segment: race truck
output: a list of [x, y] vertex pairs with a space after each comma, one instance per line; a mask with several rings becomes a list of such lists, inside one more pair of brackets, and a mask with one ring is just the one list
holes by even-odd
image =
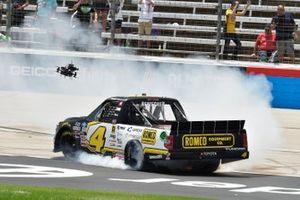
[[129, 165], [132, 169], [139, 170], [145, 169], [148, 166], [161, 167], [168, 167], [172, 169], [186, 169], [201, 173], [211, 173], [215, 171], [221, 163], [231, 162], [249, 158], [247, 142], [247, 134], [244, 128], [245, 120], [203, 121], [189, 121], [179, 101], [173, 98], [143, 96], [123, 97], [113, 97], [106, 100], [87, 116], [69, 118], [61, 122], [57, 126], [56, 133], [54, 139], [54, 152], [62, 151], [65, 157], [74, 157], [79, 150], [106, 156], [118, 157], [124, 160], [125, 164]]

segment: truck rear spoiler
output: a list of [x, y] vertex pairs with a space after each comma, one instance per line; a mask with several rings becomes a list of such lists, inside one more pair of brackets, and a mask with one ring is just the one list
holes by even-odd
[[173, 122], [171, 126], [171, 134], [173, 135], [192, 134], [216, 133], [232, 133], [232, 132], [236, 133], [240, 133], [244, 128], [245, 120], [224, 120], [222, 121], [198, 121], [178, 122]]

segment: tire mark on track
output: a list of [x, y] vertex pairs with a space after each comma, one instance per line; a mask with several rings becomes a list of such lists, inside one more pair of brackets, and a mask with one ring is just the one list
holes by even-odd
[[19, 133], [23, 133], [23, 132], [27, 133], [38, 134], [48, 135], [52, 135], [54, 134], [44, 132], [36, 131], [25, 129], [17, 128], [2, 126], [0, 126], [0, 129], [2, 129], [2, 131], [5, 131], [5, 129], [15, 131], [19, 131]]

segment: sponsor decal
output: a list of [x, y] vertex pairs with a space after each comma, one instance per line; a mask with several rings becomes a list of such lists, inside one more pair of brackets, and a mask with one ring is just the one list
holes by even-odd
[[112, 127], [111, 133], [114, 134], [116, 130], [116, 126], [114, 124]]
[[81, 131], [81, 127], [77, 126], [73, 126], [73, 130], [76, 131]]
[[129, 127], [127, 128], [127, 132], [132, 133], [130, 132], [141, 133], [143, 129], [139, 128]]
[[162, 133], [161, 131], [160, 137], [161, 141], [165, 142], [167, 138], [167, 134], [164, 130]]
[[215, 148], [228, 147], [232, 147], [234, 144], [234, 138], [233, 134], [186, 134], [188, 135], [184, 135], [182, 139], [182, 147], [188, 149], [207, 148]]
[[203, 156], [217, 156], [217, 152], [201, 152], [200, 155]]
[[140, 140], [141, 139], [141, 135], [137, 135], [133, 133], [126, 133], [125, 136], [125, 138], [136, 139]]
[[116, 142], [118, 142], [114, 139], [110, 139], [109, 141], [109, 145], [112, 146], [116, 146]]
[[150, 105], [162, 106], [166, 103], [158, 100], [160, 99], [150, 99], [149, 97], [148, 101], [144, 102], [146, 101], [141, 102], [141, 103], [143, 106]]
[[121, 126], [117, 126], [117, 130], [125, 130], [126, 128], [127, 127]]
[[113, 125], [111, 131], [110, 138], [115, 139], [116, 139], [116, 126]]
[[130, 132], [128, 133], [132, 132], [132, 127], [128, 127], [127, 130], [127, 132]]
[[155, 148], [153, 148], [145, 147], [143, 151], [144, 151], [145, 154], [150, 154], [154, 155], [152, 154], [159, 155], [166, 155], [168, 154], [168, 150], [161, 149]]
[[122, 138], [123, 137], [123, 133], [120, 133], [120, 131], [117, 135], [118, 138]]
[[110, 137], [110, 138], [115, 139], [116, 139], [116, 135], [115, 134], [111, 134]]
[[75, 122], [74, 126], [71, 128], [75, 131], [81, 131], [81, 123], [79, 122]]
[[162, 159], [163, 156], [161, 155], [149, 155], [149, 159]]
[[243, 158], [248, 158], [249, 157], [247, 152], [245, 152], [240, 156]]
[[142, 129], [138, 128], [134, 128], [133, 127], [132, 132], [141, 133], [142, 133]]
[[46, 67], [26, 66], [11, 66], [10, 70], [10, 74], [14, 76], [18, 76], [33, 77], [52, 77], [56, 76], [56, 74], [52, 67]]
[[156, 142], [156, 130], [150, 129], [144, 129], [142, 137], [142, 143], [147, 144], [154, 145]]
[[88, 123], [84, 122], [80, 125], [82, 126], [82, 131], [85, 132], [87, 131], [87, 124]]
[[79, 134], [80, 140], [80, 144], [82, 147], [86, 147], [89, 146], [89, 141], [87, 139], [86, 134], [82, 133]]
[[117, 139], [117, 144], [123, 145], [122, 144], [122, 139], [118, 138]]
[[243, 147], [237, 147], [235, 148], [226, 148], [227, 151], [243, 151], [247, 149]]

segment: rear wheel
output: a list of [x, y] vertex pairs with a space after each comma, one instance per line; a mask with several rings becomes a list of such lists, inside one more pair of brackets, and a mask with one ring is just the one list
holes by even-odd
[[61, 145], [62, 151], [65, 157], [68, 158], [74, 158], [76, 153], [77, 149], [74, 136], [68, 131], [66, 131], [62, 133], [61, 140]]
[[130, 166], [132, 169], [137, 170], [142, 170], [144, 166], [144, 155], [142, 146], [139, 141], [134, 140], [132, 141], [131, 141], [126, 145], [124, 155], [125, 164]]

